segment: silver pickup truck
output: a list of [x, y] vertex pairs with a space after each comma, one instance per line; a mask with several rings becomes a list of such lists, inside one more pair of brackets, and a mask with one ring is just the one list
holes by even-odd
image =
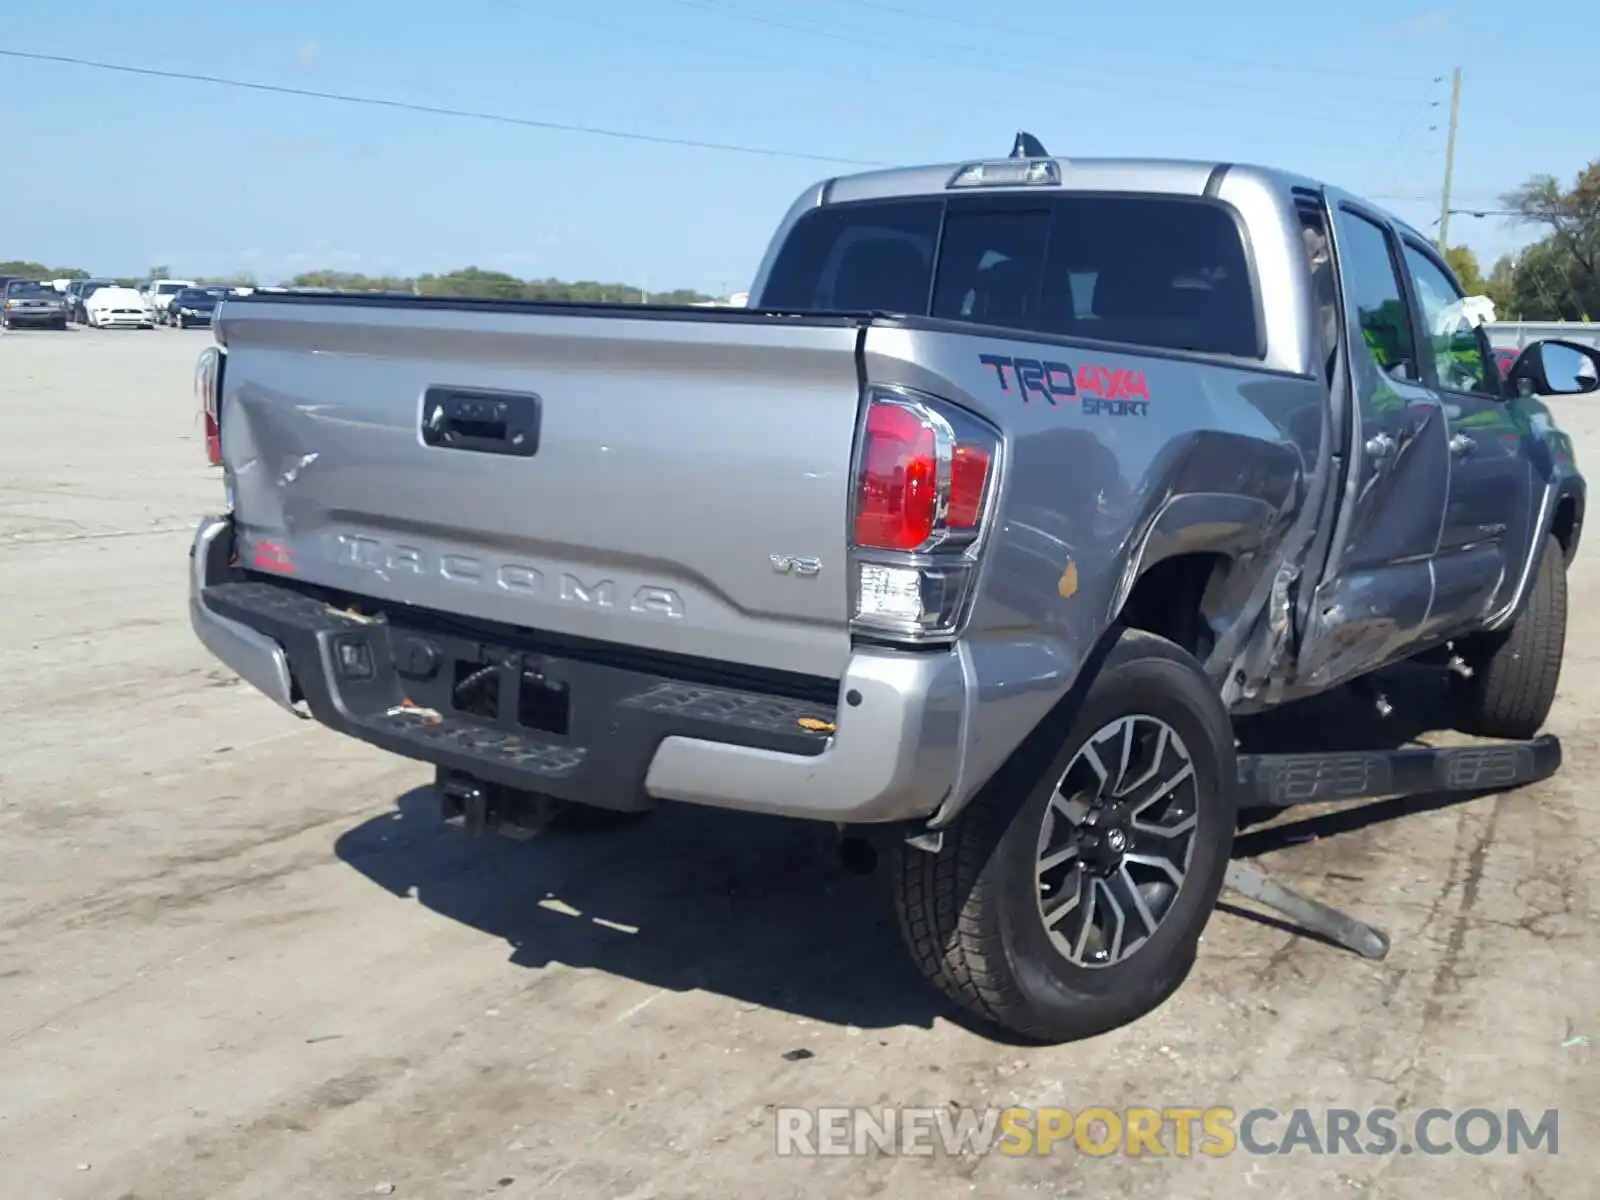
[[192, 551], [192, 625], [210, 652], [278, 703], [357, 739], [436, 765], [446, 806], [483, 821], [536, 811], [590, 824], [675, 801], [827, 821], [887, 839], [902, 929], [924, 974], [974, 1015], [1038, 1039], [1065, 1040], [1123, 1023], [1159, 1002], [1183, 977], [1222, 885], [1241, 801], [1233, 721], [1415, 659], [1454, 667], [1459, 730], [1528, 739], [1547, 718], [1562, 661], [1566, 564], [1578, 547], [1586, 494], [1568, 442], [1538, 397], [1592, 389], [1596, 352], [1557, 341], [1530, 346], [1504, 380], [1450, 270], [1424, 236], [1353, 195], [1272, 169], [1216, 163], [1070, 160], [1018, 153], [1012, 158], [859, 174], [810, 187], [781, 222], [744, 309], [624, 307], [285, 292], [225, 300], [196, 382], [224, 480], [224, 513], [201, 523]]

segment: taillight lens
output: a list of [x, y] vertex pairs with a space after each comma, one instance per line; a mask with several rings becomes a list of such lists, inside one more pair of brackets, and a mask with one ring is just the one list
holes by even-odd
[[858, 460], [853, 546], [854, 627], [861, 632], [902, 641], [946, 640], [959, 632], [975, 576], [980, 539], [992, 501], [1000, 443], [999, 433], [982, 420], [941, 400], [905, 389], [877, 389], [870, 392]]
[[854, 543], [858, 548], [913, 552], [942, 536], [976, 533], [980, 522], [994, 456], [996, 436], [971, 417], [929, 400], [916, 400], [879, 392], [869, 401], [858, 472]]
[[220, 444], [220, 401], [224, 355], [219, 346], [208, 346], [201, 354], [195, 368], [194, 389], [203, 424], [208, 462], [213, 466], [221, 466], [223, 461]]
[[959, 530], [975, 530], [978, 526], [993, 454], [984, 446], [958, 444], [953, 451], [950, 495], [947, 522], [951, 528]]
[[206, 451], [209, 464], [213, 466], [220, 466], [222, 462], [220, 443], [220, 430], [215, 417], [207, 411], [204, 416]]
[[869, 407], [864, 432], [855, 527], [855, 542], [857, 546], [889, 550], [913, 551], [931, 539], [937, 514], [939, 457], [935, 431], [914, 409], [894, 403], [875, 402]]

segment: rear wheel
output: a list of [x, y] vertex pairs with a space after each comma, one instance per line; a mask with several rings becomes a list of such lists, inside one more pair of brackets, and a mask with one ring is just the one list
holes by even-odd
[[1567, 587], [1565, 554], [1558, 540], [1551, 535], [1546, 541], [1540, 565], [1524, 608], [1509, 629], [1493, 634], [1482, 634], [1460, 647], [1462, 656], [1474, 673], [1459, 685], [1460, 712], [1457, 727], [1461, 732], [1489, 738], [1525, 739], [1534, 737], [1544, 725], [1553, 704], [1562, 667], [1566, 627]]
[[1231, 724], [1216, 690], [1193, 658], [1166, 639], [1132, 630], [1122, 632], [1063, 735], [1037, 753], [1026, 750], [968, 805], [934, 853], [897, 845], [893, 873], [901, 930], [923, 974], [967, 1012], [1038, 1041], [1062, 1042], [1103, 1032], [1139, 1018], [1165, 1000], [1185, 978], [1220, 890], [1232, 847], [1237, 811], [1237, 771]]

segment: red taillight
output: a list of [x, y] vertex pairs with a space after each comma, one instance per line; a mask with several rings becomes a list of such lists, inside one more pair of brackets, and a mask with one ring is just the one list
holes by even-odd
[[204, 420], [206, 449], [208, 461], [211, 466], [222, 466], [222, 458], [220, 444], [220, 431], [215, 417], [209, 412], [204, 412], [203, 416]]
[[889, 403], [873, 402], [866, 420], [855, 527], [855, 543], [861, 547], [889, 550], [913, 550], [925, 543], [933, 532], [937, 502], [937, 449], [934, 430], [912, 409]]
[[985, 487], [992, 459], [986, 447], [959, 445], [953, 451], [949, 506], [947, 513], [947, 523], [954, 530], [976, 530], [980, 516]]
[[860, 548], [890, 551], [912, 551], [925, 546], [940, 528], [940, 441], [948, 443], [950, 475], [944, 501], [943, 531], [973, 533], [979, 525], [992, 461], [993, 442], [952, 430], [949, 421], [921, 406], [874, 398], [868, 409], [861, 457], [854, 542]]
[[953, 404], [908, 388], [884, 387], [870, 390], [858, 460], [852, 555], [852, 630], [873, 638], [913, 644], [931, 644], [959, 636], [971, 604], [982, 542], [982, 527], [991, 520], [1001, 444], [999, 432], [988, 422]]
[[224, 357], [220, 346], [211, 346], [203, 350], [195, 367], [194, 392], [203, 423], [207, 457], [211, 466], [220, 466], [223, 462], [220, 444], [220, 398]]

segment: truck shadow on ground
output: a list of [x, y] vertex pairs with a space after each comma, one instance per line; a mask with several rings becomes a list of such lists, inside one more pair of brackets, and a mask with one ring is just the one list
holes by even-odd
[[[1012, 1040], [992, 1027], [976, 1025], [950, 1006], [917, 974], [900, 940], [885, 875], [852, 875], [837, 864], [830, 827], [676, 804], [665, 806], [637, 825], [601, 832], [549, 830], [528, 842], [498, 837], [472, 838], [442, 820], [434, 791], [422, 787], [400, 796], [395, 810], [346, 832], [335, 844], [339, 858], [396, 897], [413, 897], [432, 911], [507, 942], [516, 965], [535, 969], [555, 963], [598, 970], [674, 991], [700, 990], [838, 1025], [875, 1029], [931, 1025], [941, 1016], [993, 1040]], [[1251, 723], [1246, 749], [1351, 749], [1401, 745], [1449, 718], [1426, 677], [1391, 693], [1394, 713], [1380, 718], [1371, 700], [1339, 693]], [[1234, 857], [1248, 857], [1461, 801], [1453, 796], [1408, 798], [1283, 819], [1237, 837]], [[1313, 937], [1263, 914], [1223, 904], [1224, 910], [1274, 927]]]
[[847, 873], [837, 863], [830, 827], [681, 805], [664, 806], [635, 826], [583, 833], [552, 828], [525, 842], [497, 836], [474, 838], [442, 820], [433, 790], [420, 788], [399, 797], [396, 811], [364, 823], [337, 839], [339, 858], [392, 894], [414, 898], [441, 915], [506, 941], [516, 965], [535, 969], [555, 963], [594, 969], [674, 991], [701, 990], [838, 1025], [875, 1029], [908, 1025], [931, 1027], [935, 1016], [954, 1017], [916, 972], [900, 940], [885, 879]]

